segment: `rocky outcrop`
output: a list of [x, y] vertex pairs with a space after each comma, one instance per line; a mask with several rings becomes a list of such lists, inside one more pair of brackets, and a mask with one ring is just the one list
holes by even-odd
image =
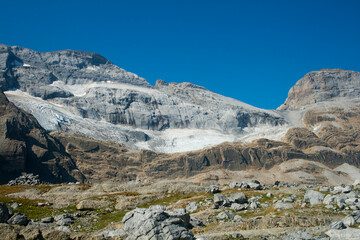
[[168, 211], [162, 206], [152, 206], [148, 209], [142, 209], [138, 208], [126, 214], [123, 219], [124, 226], [123, 229], [128, 234], [127, 240], [138, 239], [168, 239], [191, 240], [196, 239], [193, 235], [187, 228], [190, 224], [190, 215], [183, 211]]
[[349, 98], [347, 99], [358, 98], [360, 95], [360, 73], [353, 71], [347, 71], [339, 69], [325, 69], [318, 71], [314, 71], [307, 74], [294, 85], [290, 90], [288, 94], [288, 97], [283, 105], [278, 108], [280, 110], [293, 110], [300, 109], [307, 105], [328, 101], [334, 101], [339, 98]]
[[83, 176], [80, 172], [76, 171], [76, 167], [72, 159], [65, 151], [64, 147], [55, 139], [49, 135], [40, 125], [33, 116], [19, 109], [7, 99], [0, 89], [0, 137], [1, 141], [0, 148], [0, 182], [4, 183], [13, 178], [17, 177], [23, 172], [30, 172], [35, 174], [39, 174], [42, 180], [51, 182], [62, 181], [72, 181], [76, 179], [82, 180]]

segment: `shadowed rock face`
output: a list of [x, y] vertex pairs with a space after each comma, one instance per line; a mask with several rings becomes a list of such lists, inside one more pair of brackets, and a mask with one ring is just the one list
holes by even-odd
[[283, 105], [278, 108], [280, 110], [291, 110], [300, 109], [307, 105], [327, 101], [334, 101], [339, 98], [358, 98], [360, 95], [360, 72], [348, 71], [337, 69], [333, 70], [329, 69], [318, 71], [314, 71], [307, 74], [294, 85], [290, 90], [288, 94], [288, 97]]
[[8, 100], [0, 89], [0, 137], [1, 141], [0, 148], [0, 182], [3, 183], [17, 176], [23, 172], [31, 172], [36, 174], [40, 174], [41, 179], [45, 181], [55, 182], [62, 181], [72, 181], [76, 179], [82, 179], [83, 177], [81, 173], [77, 171], [74, 163], [71, 158], [64, 150], [63, 146], [56, 140], [47, 134], [45, 130], [41, 127], [34, 117], [27, 113], [19, 109], [12, 104]]

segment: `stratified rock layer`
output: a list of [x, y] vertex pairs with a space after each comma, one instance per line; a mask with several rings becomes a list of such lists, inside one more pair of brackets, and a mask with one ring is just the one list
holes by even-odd
[[314, 71], [307, 74], [294, 85], [290, 90], [288, 94], [288, 97], [283, 105], [282, 105], [277, 109], [284, 110], [293, 110], [300, 109], [307, 105], [328, 101], [334, 101], [340, 98], [358, 98], [360, 95], [360, 73], [353, 71], [347, 71], [339, 69], [325, 69], [320, 71]]

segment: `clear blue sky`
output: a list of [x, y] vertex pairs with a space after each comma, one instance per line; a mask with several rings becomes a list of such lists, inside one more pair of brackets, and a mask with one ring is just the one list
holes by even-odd
[[291, 86], [308, 72], [325, 68], [339, 68], [360, 71], [360, 1], [341, 0], [337, 1], [327, 0], [296, 1], [292, 0], [281, 1], [227, 0], [176, 0], [78, 1], [35, 1], [1, 1], [0, 26], [0, 42], [9, 45], [17, 45], [40, 51], [50, 51], [69, 49], [97, 52], [124, 69], [144, 77], [153, 85], [158, 78], [170, 82], [191, 82], [226, 96], [232, 97], [257, 107], [273, 109], [283, 103]]

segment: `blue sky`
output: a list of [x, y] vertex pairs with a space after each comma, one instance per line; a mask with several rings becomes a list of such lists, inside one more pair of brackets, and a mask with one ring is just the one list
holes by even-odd
[[360, 71], [359, 59], [360, 55], [360, 1], [341, 0], [337, 1], [327, 0], [298, 1], [294, 0], [281, 1], [273, 0], [262, 1], [202, 0], [176, 0], [82, 1], [25, 1], [2, 1], [0, 19], [0, 42], [9, 45], [17, 45], [40, 51], [50, 51], [69, 49], [97, 52], [124, 69], [144, 77], [153, 85], [158, 78], [170, 82], [191, 82], [226, 96], [231, 97], [261, 108], [274, 109], [283, 103], [291, 86], [308, 72], [325, 68], [339, 68]]

